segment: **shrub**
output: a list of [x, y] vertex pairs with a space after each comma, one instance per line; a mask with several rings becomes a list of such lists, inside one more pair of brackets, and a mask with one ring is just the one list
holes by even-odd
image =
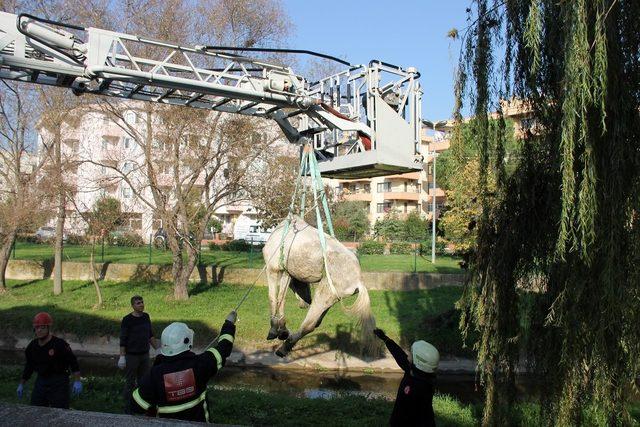
[[37, 238], [35, 234], [19, 233], [18, 233], [16, 237], [16, 241], [18, 242], [25, 243], [42, 243]]
[[70, 245], [86, 245], [90, 244], [90, 240], [86, 235], [72, 234], [68, 234], [66, 243]]
[[125, 232], [121, 234], [114, 236], [113, 241], [116, 246], [127, 247], [136, 247], [143, 246], [145, 243], [141, 236], [133, 232]]
[[[442, 238], [438, 237], [436, 240], [435, 250], [437, 255], [446, 255], [446, 242]], [[421, 242], [420, 243], [420, 255], [431, 255], [432, 241], [430, 240], [426, 240]]]
[[412, 243], [406, 242], [395, 242], [397, 243], [392, 243], [390, 247], [390, 253], [393, 254], [412, 254], [414, 251], [414, 247], [413, 249]]
[[384, 252], [385, 244], [374, 240], [365, 240], [360, 243], [358, 250], [359, 254], [383, 254]]
[[214, 242], [209, 242], [208, 245], [209, 250], [214, 251], [218, 251], [223, 250], [222, 245], [219, 245]]
[[[225, 251], [248, 252], [251, 250], [251, 244], [242, 238], [237, 240], [233, 240], [224, 244], [221, 249]], [[261, 245], [254, 245], [253, 248], [255, 250], [262, 247]]]

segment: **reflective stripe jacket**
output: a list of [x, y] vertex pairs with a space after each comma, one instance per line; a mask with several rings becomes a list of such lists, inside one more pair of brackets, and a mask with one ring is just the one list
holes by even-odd
[[209, 421], [206, 399], [207, 382], [224, 366], [226, 359], [231, 354], [235, 332], [235, 325], [230, 322], [225, 321], [218, 339], [218, 344], [197, 355], [190, 350], [171, 357], [158, 356], [150, 372], [141, 380], [138, 388], [133, 391], [133, 399], [141, 409], [149, 415], [193, 421]]

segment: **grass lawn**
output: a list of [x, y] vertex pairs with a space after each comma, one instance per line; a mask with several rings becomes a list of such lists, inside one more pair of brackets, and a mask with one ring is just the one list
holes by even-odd
[[[215, 386], [215, 377], [209, 385], [208, 402], [212, 422], [235, 425], [261, 425], [306, 426], [324, 425], [339, 426], [380, 426], [387, 425], [394, 402], [379, 398], [341, 394], [329, 399], [309, 399], [293, 393], [269, 393], [247, 389]], [[124, 383], [123, 377], [119, 375], [115, 377], [91, 376], [83, 378], [84, 389], [80, 397], [72, 397], [71, 408], [82, 410], [115, 413], [122, 413], [122, 400], [121, 393]], [[468, 427], [480, 425], [482, 406], [475, 404], [464, 404], [449, 396], [435, 394], [433, 401], [436, 425], [446, 427]], [[33, 386], [34, 378], [28, 383], [25, 396], [22, 400], [17, 399], [15, 391], [22, 367], [11, 365], [0, 367], [0, 401], [11, 403], [27, 403]], [[524, 402], [517, 405], [511, 425], [534, 427], [541, 425], [540, 406], [533, 402]], [[606, 417], [585, 410], [585, 425], [594, 426], [606, 426]], [[640, 409], [638, 403], [632, 403], [629, 409], [635, 424], [639, 421]]]
[[[387, 425], [393, 406], [393, 402], [380, 398], [369, 398], [362, 396], [342, 395], [329, 399], [309, 399], [292, 394], [268, 393], [252, 390], [216, 387], [214, 378], [209, 387], [208, 400], [212, 422], [235, 425], [263, 425], [306, 426], [322, 425], [341, 426], [360, 426], [364, 425], [377, 426]], [[116, 413], [122, 413], [122, 402], [121, 391], [124, 385], [123, 377], [85, 377], [83, 394], [71, 400], [71, 409]], [[471, 406], [464, 405], [449, 396], [435, 396], [433, 403], [437, 426], [475, 426], [477, 422]], [[33, 378], [29, 383], [26, 397], [19, 401], [15, 394], [16, 384], [21, 372], [18, 366], [0, 367], [0, 401], [14, 403], [28, 403], [28, 397], [33, 385]]]
[[[435, 265], [431, 263], [430, 257], [393, 254], [395, 255], [363, 255], [359, 256], [363, 271], [389, 271], [414, 272], [414, 266], [417, 272], [462, 273], [458, 265], [459, 258], [447, 256], [437, 256]], [[204, 249], [201, 256], [201, 262], [207, 265], [214, 265], [242, 268], [262, 268], [264, 263], [260, 249], [253, 253], [247, 252], [212, 251]], [[129, 263], [142, 264], [149, 263], [149, 247], [132, 248], [126, 247], [104, 246], [104, 261], [116, 263]], [[15, 259], [25, 259], [41, 261], [53, 258], [53, 247], [48, 244], [16, 243]], [[64, 249], [64, 260], [68, 261], [89, 262], [91, 246], [66, 245]], [[171, 264], [171, 252], [151, 249], [151, 264]], [[96, 246], [96, 262], [102, 262], [101, 246]]]
[[[169, 283], [127, 283], [101, 282], [105, 306], [94, 311], [95, 295], [92, 282], [76, 281], [65, 281], [63, 295], [53, 297], [51, 280], [25, 281], [11, 280], [9, 290], [0, 299], [0, 332], [13, 336], [19, 330], [30, 336], [30, 323], [35, 312], [49, 310], [55, 319], [55, 328], [59, 331], [73, 332], [79, 336], [118, 336], [121, 318], [130, 311], [129, 298], [136, 293], [144, 296], [147, 310], [150, 314], [157, 336], [167, 324], [176, 321], [185, 321], [196, 331], [196, 344], [204, 345], [214, 337], [228, 312], [236, 306], [247, 290], [248, 286], [228, 285], [191, 285], [189, 301], [176, 301], [171, 299], [172, 289]], [[458, 314], [452, 310], [461, 293], [460, 287], [443, 287], [438, 289], [406, 292], [370, 291], [372, 310], [376, 317], [378, 326], [386, 331], [388, 335], [407, 346], [414, 340], [420, 338], [433, 343], [443, 354], [470, 355], [470, 350], [463, 349], [458, 327]], [[265, 340], [269, 325], [267, 287], [254, 287], [239, 311], [237, 344], [269, 349], [273, 344]], [[318, 346], [330, 349], [341, 349], [350, 354], [358, 352], [352, 318], [345, 314], [339, 304], [331, 309], [319, 328], [300, 342], [297, 347]], [[286, 310], [289, 328], [296, 330], [307, 311], [299, 308], [293, 293], [289, 291]], [[351, 297], [343, 302], [348, 307], [356, 297]]]

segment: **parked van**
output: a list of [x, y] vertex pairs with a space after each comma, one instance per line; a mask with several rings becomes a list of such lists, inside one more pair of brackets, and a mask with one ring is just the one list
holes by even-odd
[[259, 223], [253, 219], [243, 215], [242, 215], [236, 220], [234, 228], [233, 235], [234, 240], [244, 240], [248, 242], [252, 242], [257, 245], [265, 243], [273, 230], [271, 229], [267, 230], [263, 229]]

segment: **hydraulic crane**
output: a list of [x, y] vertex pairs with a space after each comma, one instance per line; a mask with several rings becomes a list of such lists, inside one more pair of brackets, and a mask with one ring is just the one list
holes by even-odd
[[294, 72], [291, 68], [236, 54], [232, 48], [198, 45], [191, 47], [95, 28], [86, 28], [39, 18], [29, 15], [0, 12], [0, 78], [4, 79], [70, 88], [76, 94], [88, 93], [119, 98], [185, 106], [273, 119], [291, 143], [303, 145], [311, 143], [323, 177], [360, 178], [415, 171], [422, 168], [420, 149], [421, 117], [421, 91], [418, 72], [413, 66], [406, 69], [375, 60], [366, 65], [353, 66], [343, 61], [349, 68], [315, 82], [309, 82]]

